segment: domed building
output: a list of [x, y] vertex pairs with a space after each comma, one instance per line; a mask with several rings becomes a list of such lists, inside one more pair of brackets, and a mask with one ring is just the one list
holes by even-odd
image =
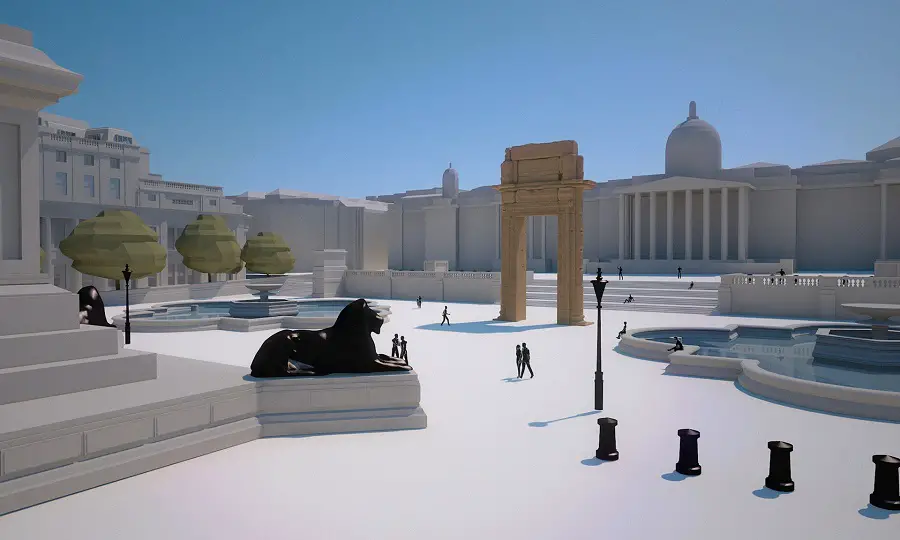
[[691, 101], [689, 107], [689, 114], [686, 120], [674, 128], [667, 139], [665, 154], [665, 170], [667, 175], [676, 176], [701, 177], [714, 177], [720, 173], [722, 166], [722, 146], [719, 134], [713, 126], [697, 116], [696, 102]]

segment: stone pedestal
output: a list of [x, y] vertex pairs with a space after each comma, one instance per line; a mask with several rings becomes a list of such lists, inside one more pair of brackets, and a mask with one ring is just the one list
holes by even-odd
[[77, 295], [48, 283], [48, 275], [40, 273], [39, 181], [40, 150], [37, 135], [38, 111], [75, 92], [82, 77], [58, 66], [42, 52], [32, 46], [32, 33], [0, 24], [0, 69], [3, 73], [4, 90], [0, 94], [0, 249], [0, 351], [0, 404], [14, 403], [152, 379], [156, 377], [156, 354], [121, 350], [120, 336], [115, 329], [82, 329], [79, 324]]
[[341, 286], [346, 269], [347, 271], [346, 261], [347, 251], [340, 249], [328, 249], [324, 250], [315, 250], [314, 255], [313, 282], [313, 298], [332, 298], [340, 295]]

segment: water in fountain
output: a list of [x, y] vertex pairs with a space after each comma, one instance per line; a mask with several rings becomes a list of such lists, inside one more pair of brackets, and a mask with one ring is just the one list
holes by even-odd
[[888, 322], [891, 317], [900, 316], [900, 305], [886, 304], [841, 304], [844, 308], [853, 313], [869, 317], [872, 321], [870, 328], [822, 328], [817, 331], [815, 347], [813, 351], [813, 359], [820, 363], [829, 363], [863, 368], [900, 369], [900, 332], [889, 329]]

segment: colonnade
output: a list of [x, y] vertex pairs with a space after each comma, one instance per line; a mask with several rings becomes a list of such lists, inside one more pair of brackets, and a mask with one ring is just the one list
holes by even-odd
[[[649, 260], [657, 260], [657, 204], [661, 193], [666, 200], [666, 260], [675, 260], [674, 251], [674, 214], [676, 193], [685, 193], [684, 260], [693, 260], [693, 195], [695, 191], [702, 191], [702, 260], [710, 260], [711, 196], [711, 187], [700, 190], [692, 190], [623, 194], [619, 194], [619, 260], [642, 260], [642, 201], [645, 194], [649, 199]], [[729, 260], [729, 233], [730, 227], [728, 198], [730, 191], [737, 191], [738, 202], [737, 237], [737, 261], [744, 261], [748, 260], [749, 218], [749, 187], [732, 188], [721, 187], [721, 231], [720, 260], [725, 261]], [[630, 214], [631, 226], [629, 235], [629, 205], [632, 209]]]

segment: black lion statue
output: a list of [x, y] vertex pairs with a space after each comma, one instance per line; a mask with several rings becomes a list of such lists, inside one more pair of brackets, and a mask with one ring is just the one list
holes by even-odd
[[80, 324], [83, 324], [106, 327], [115, 327], [115, 325], [108, 322], [105, 312], [105, 307], [102, 299], [97, 289], [93, 286], [85, 286], [78, 291]]
[[408, 371], [412, 369], [402, 360], [378, 353], [370, 333], [379, 334], [384, 320], [364, 299], [357, 299], [342, 309], [333, 326], [322, 330], [283, 330], [275, 333], [264, 341], [252, 361], [250, 376], [261, 378], [296, 376], [318, 376], [339, 373], [369, 373], [393, 371]]

